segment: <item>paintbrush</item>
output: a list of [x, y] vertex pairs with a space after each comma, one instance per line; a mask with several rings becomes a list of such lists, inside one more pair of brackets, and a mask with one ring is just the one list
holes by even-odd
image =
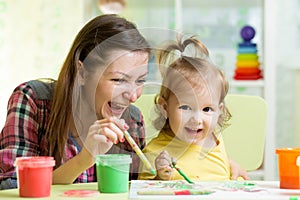
[[[124, 135], [126, 139], [132, 148], [136, 153], [139, 157], [140, 159], [146, 167], [147, 168], [149, 169], [151, 174], [156, 175], [156, 170], [153, 168], [148, 160], [141, 150], [133, 139], [130, 134], [127, 130], [123, 130]], [[115, 117], [114, 116], [114, 121], [118, 123], [119, 124], [123, 125], [122, 121]]]
[[188, 176], [184, 174], [182, 170], [176, 166], [176, 162], [175, 161], [171, 161], [173, 162], [171, 163], [173, 168], [175, 168], [182, 177], [189, 183], [194, 184], [194, 183]]
[[192, 189], [174, 190], [148, 190], [144, 189], [137, 192], [138, 195], [207, 195], [212, 193], [215, 191], [206, 190], [196, 189]]
[[151, 174], [156, 175], [156, 170], [154, 170], [154, 167], [153, 169], [150, 163], [143, 153], [137, 145], [133, 139], [130, 135], [128, 131], [124, 130], [126, 131], [122, 131], [124, 132], [124, 135], [126, 139], [136, 153], [147, 168], [150, 170]]

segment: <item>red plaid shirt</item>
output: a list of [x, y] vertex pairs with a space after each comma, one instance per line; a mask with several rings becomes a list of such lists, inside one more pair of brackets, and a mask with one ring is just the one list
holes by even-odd
[[[46, 128], [51, 109], [53, 86], [56, 83], [46, 83], [39, 81], [29, 81], [18, 86], [13, 92], [8, 102], [6, 121], [0, 135], [0, 189], [16, 188], [17, 186], [16, 174], [14, 164], [16, 157], [27, 156], [38, 156], [42, 155], [46, 152], [47, 146], [43, 141]], [[143, 149], [145, 145], [145, 133], [144, 122], [140, 111], [135, 106], [130, 106], [125, 112], [123, 117], [129, 126], [129, 132], [139, 147]], [[126, 142], [114, 145], [108, 153], [122, 153], [131, 154], [132, 159], [130, 179], [136, 179], [140, 162], [138, 157], [133, 151], [127, 140]], [[75, 156], [80, 152], [81, 148], [71, 136], [71, 133], [65, 148], [65, 156], [68, 160]], [[92, 182], [96, 181], [96, 176], [95, 165], [82, 173], [73, 183]]]

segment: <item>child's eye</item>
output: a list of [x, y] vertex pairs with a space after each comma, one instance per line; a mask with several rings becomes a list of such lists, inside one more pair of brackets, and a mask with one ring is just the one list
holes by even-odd
[[210, 112], [214, 110], [210, 107], [206, 107], [202, 110], [205, 112]]
[[186, 110], [191, 110], [191, 107], [187, 105], [183, 105], [179, 107], [179, 109]]

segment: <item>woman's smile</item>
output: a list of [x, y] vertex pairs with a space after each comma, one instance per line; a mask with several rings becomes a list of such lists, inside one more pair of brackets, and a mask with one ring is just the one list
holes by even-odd
[[115, 102], [108, 102], [109, 107], [110, 105], [110, 109], [111, 111], [113, 116], [121, 116], [125, 110], [128, 106], [129, 105], [122, 104]]

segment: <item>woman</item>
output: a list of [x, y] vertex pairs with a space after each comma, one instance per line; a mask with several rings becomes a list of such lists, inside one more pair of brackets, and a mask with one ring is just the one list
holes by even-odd
[[[6, 122], [0, 136], [0, 173], [1, 189], [17, 188], [16, 174], [13, 164], [16, 157], [25, 156], [37, 156], [46, 155], [55, 157], [56, 163], [53, 174], [53, 184], [64, 184], [96, 181], [96, 175], [94, 165], [94, 158], [95, 154], [114, 153], [127, 153], [132, 154], [131, 178], [137, 178], [139, 161], [129, 144], [124, 139], [123, 130], [128, 130], [141, 149], [145, 146], [144, 127], [140, 111], [129, 104], [136, 101], [141, 94], [147, 74], [147, 65], [150, 52], [148, 43], [138, 31], [134, 24], [116, 15], [102, 15], [93, 19], [84, 26], [76, 37], [65, 60], [57, 80], [36, 80], [27, 82], [20, 85], [14, 90], [9, 100]], [[123, 118], [126, 123], [125, 127], [121, 127], [114, 122], [114, 117]]]

